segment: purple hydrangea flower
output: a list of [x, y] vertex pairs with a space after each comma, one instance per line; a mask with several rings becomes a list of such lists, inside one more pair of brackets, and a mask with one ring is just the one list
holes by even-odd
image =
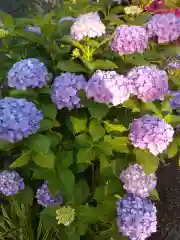
[[116, 29], [114, 38], [111, 40], [110, 45], [111, 49], [115, 52], [119, 53], [121, 55], [125, 55], [132, 54], [136, 52], [141, 53], [143, 53], [146, 48], [147, 48], [148, 44], [148, 37], [145, 28], [138, 26], [134, 26], [122, 25], [116, 28]]
[[37, 202], [41, 205], [45, 207], [46, 207], [50, 205], [58, 204], [62, 204], [63, 202], [63, 198], [61, 194], [59, 193], [58, 193], [54, 196], [51, 194], [50, 193], [48, 187], [48, 183], [46, 182], [44, 182], [41, 187], [37, 190], [36, 194]]
[[73, 40], [79, 41], [83, 39], [84, 37], [93, 38], [103, 36], [101, 35], [105, 34], [105, 25], [102, 23], [100, 18], [97, 12], [92, 12], [82, 15], [79, 16], [74, 23], [71, 28], [71, 36]]
[[67, 108], [70, 110], [74, 108], [79, 108], [80, 106], [80, 97], [76, 94], [78, 94], [78, 90], [84, 89], [86, 84], [86, 83], [85, 79], [83, 75], [77, 75], [67, 72], [66, 72], [55, 78], [55, 80], [52, 86], [52, 94], [51, 96], [52, 100], [56, 105], [58, 109]]
[[9, 71], [8, 74], [8, 86], [11, 87], [22, 90], [24, 90], [28, 88], [42, 88], [50, 79], [50, 75], [47, 70], [44, 64], [42, 63], [37, 59], [33, 58], [29, 58], [15, 63]]
[[14, 195], [25, 188], [24, 182], [22, 177], [20, 177], [20, 176], [17, 172], [13, 171], [3, 170], [5, 171], [0, 172], [0, 192], [6, 196]]
[[168, 68], [169, 70], [178, 69], [180, 70], [180, 58], [177, 54], [177, 59], [176, 59], [172, 61], [168, 64]]
[[6, 140], [13, 143], [23, 139], [24, 137], [28, 137], [30, 135], [34, 133], [38, 130], [40, 126], [40, 122], [43, 118], [42, 114], [36, 107], [32, 102], [28, 102], [26, 99], [22, 99], [10, 98], [6, 97], [6, 98], [0, 100], [0, 139]]
[[154, 66], [138, 66], [140, 67], [136, 67], [129, 71], [127, 78], [133, 82], [133, 91], [134, 95], [135, 95], [144, 102], [152, 101], [157, 100], [163, 100], [164, 98], [168, 93], [168, 78], [167, 74], [164, 70], [160, 70]]
[[166, 149], [170, 142], [172, 142], [174, 133], [173, 127], [165, 122], [165, 121], [158, 118], [154, 116], [146, 115], [142, 117], [134, 120], [131, 125], [130, 127], [130, 131], [129, 138], [132, 143], [134, 147], [137, 147], [141, 149], [149, 149], [149, 150], [152, 154], [157, 155], [162, 152]]
[[27, 32], [33, 32], [39, 34], [37, 35], [41, 35], [41, 28], [38, 26], [26, 26], [25, 29]]
[[131, 84], [129, 80], [122, 75], [120, 75], [114, 71], [105, 71], [97, 70], [92, 76], [88, 82], [85, 90], [88, 98], [92, 98], [93, 99], [97, 102], [109, 104], [118, 105], [122, 103], [130, 97], [131, 89]]
[[173, 91], [171, 92], [172, 96], [172, 98], [170, 98], [169, 102], [170, 100], [170, 106], [171, 104], [172, 109], [180, 109], [180, 90], [178, 91]]
[[129, 237], [130, 240], [144, 240], [152, 234], [152, 233], [156, 232], [157, 226], [157, 219], [156, 212], [157, 212], [156, 208], [150, 200], [146, 198], [142, 198], [135, 196], [131, 194], [127, 194], [121, 199], [117, 202], [117, 223], [119, 231], [120, 232], [125, 236]]
[[176, 15], [172, 13], [167, 13], [169, 14], [157, 14], [153, 15], [151, 19], [146, 26], [147, 31], [150, 38], [155, 37], [157, 37], [158, 43], [164, 43], [173, 41], [177, 39], [180, 35], [180, 22]]
[[146, 175], [146, 174], [142, 166], [138, 164], [133, 164], [135, 165], [130, 165], [127, 169], [121, 172], [120, 177], [121, 180], [124, 184], [124, 188], [128, 193], [132, 193], [134, 195], [144, 198], [148, 197], [153, 189], [156, 187], [157, 181], [155, 173], [149, 174], [151, 175]]

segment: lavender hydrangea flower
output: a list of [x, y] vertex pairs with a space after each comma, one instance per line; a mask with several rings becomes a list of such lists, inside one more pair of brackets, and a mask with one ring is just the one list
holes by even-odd
[[36, 195], [37, 202], [41, 205], [45, 207], [46, 207], [50, 205], [58, 204], [58, 205], [63, 203], [63, 198], [61, 194], [59, 192], [54, 196], [51, 194], [50, 193], [48, 187], [48, 183], [46, 182], [44, 182], [41, 187], [37, 190]]
[[146, 115], [142, 117], [134, 120], [131, 125], [130, 127], [130, 131], [129, 138], [132, 143], [134, 147], [137, 147], [141, 149], [149, 149], [150, 152], [156, 156], [157, 155], [165, 150], [168, 146], [171, 141], [172, 143], [174, 132], [173, 127], [165, 122], [165, 121], [158, 118], [154, 116]]
[[138, 66], [140, 67], [136, 67], [129, 71], [128, 75], [127, 73], [127, 78], [133, 82], [133, 91], [134, 95], [135, 95], [144, 102], [152, 101], [157, 100], [163, 100], [164, 98], [168, 93], [168, 78], [167, 74], [164, 70], [160, 70], [154, 66]]
[[66, 21], [71, 21], [75, 22], [76, 20], [77, 19], [69, 16], [68, 17], [64, 17], [59, 20], [59, 23]]
[[13, 171], [3, 170], [5, 171], [0, 172], [0, 192], [6, 196], [14, 195], [25, 188], [24, 182], [22, 177], [20, 177], [20, 176], [17, 172]]
[[51, 97], [53, 102], [55, 103], [58, 109], [67, 108], [70, 110], [74, 108], [79, 108], [80, 106], [80, 99], [78, 95], [76, 94], [79, 92], [77, 91], [85, 88], [86, 83], [85, 79], [83, 75], [77, 75], [70, 73], [66, 72], [55, 78], [55, 80], [52, 86], [52, 93]]
[[172, 61], [168, 64], [168, 70], [179, 69], [180, 71], [180, 59], [176, 59]]
[[102, 23], [100, 18], [97, 12], [92, 12], [82, 15], [79, 16], [74, 23], [71, 28], [71, 36], [73, 40], [79, 41], [83, 39], [85, 37], [93, 38], [103, 36], [101, 35], [105, 34], [105, 25]]
[[43, 118], [42, 114], [36, 107], [32, 102], [28, 102], [26, 99], [22, 99], [10, 98], [6, 97], [6, 98], [0, 100], [0, 139], [6, 140], [13, 143], [23, 139], [23, 138], [28, 136], [34, 133], [38, 130], [40, 126], [40, 122]]
[[26, 26], [25, 29], [27, 32], [33, 32], [39, 34], [37, 35], [41, 35], [41, 28], [38, 26]]
[[180, 90], [178, 91], [173, 91], [171, 92], [172, 96], [172, 98], [170, 98], [169, 102], [170, 100], [170, 106], [171, 104], [172, 109], [180, 109]]
[[176, 15], [172, 13], [167, 13], [169, 14], [157, 14], [153, 15], [151, 19], [146, 26], [147, 31], [150, 38], [155, 37], [157, 37], [158, 43], [165, 43], [173, 41], [177, 39], [180, 35], [180, 22]]
[[44, 64], [42, 63], [37, 59], [33, 58], [29, 58], [15, 63], [9, 71], [8, 74], [8, 86], [11, 87], [21, 90], [24, 90], [28, 88], [42, 88], [50, 79], [50, 75], [47, 70]]
[[142, 166], [138, 164], [133, 164], [135, 165], [130, 165], [127, 169], [121, 172], [120, 177], [121, 180], [124, 184], [124, 188], [128, 193], [132, 193], [134, 195], [144, 198], [148, 197], [153, 189], [156, 187], [157, 181], [155, 173], [149, 174], [151, 175], [146, 175], [146, 174]]
[[141, 53], [143, 53], [146, 48], [147, 48], [148, 44], [148, 37], [145, 28], [138, 26], [134, 26], [122, 25], [116, 28], [116, 29], [114, 38], [111, 40], [110, 45], [111, 49], [115, 52], [119, 53], [121, 55], [125, 55], [132, 54], [136, 52]]
[[122, 199], [117, 202], [117, 223], [119, 231], [120, 232], [125, 236], [129, 237], [130, 240], [144, 240], [157, 230], [157, 219], [156, 212], [157, 212], [156, 208], [150, 200], [146, 198], [142, 198], [135, 196], [131, 194], [126, 194]]
[[92, 76], [88, 82], [85, 90], [88, 98], [92, 98], [93, 99], [97, 102], [109, 104], [113, 104], [115, 106], [121, 104], [130, 97], [131, 89], [131, 84], [129, 80], [122, 75], [120, 75], [114, 71], [105, 71], [97, 70]]

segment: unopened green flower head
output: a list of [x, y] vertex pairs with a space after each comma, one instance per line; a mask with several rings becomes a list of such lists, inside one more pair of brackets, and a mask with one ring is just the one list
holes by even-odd
[[62, 207], [57, 210], [56, 211], [56, 219], [58, 223], [58, 224], [62, 224], [66, 226], [67, 226], [72, 222], [74, 221], [75, 217], [75, 209], [74, 209], [69, 206], [64, 206]]
[[1, 29], [0, 30], [0, 38], [4, 38], [4, 37], [8, 36], [9, 32], [7, 30]]
[[131, 5], [132, 6], [128, 6], [124, 8], [124, 10], [127, 15], [140, 15], [138, 14], [142, 13], [143, 9], [137, 6]]

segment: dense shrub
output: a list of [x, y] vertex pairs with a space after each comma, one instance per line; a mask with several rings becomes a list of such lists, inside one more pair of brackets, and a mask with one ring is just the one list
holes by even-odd
[[[0, 190], [3, 198], [13, 204], [20, 204], [22, 211], [24, 204], [34, 207], [37, 236], [40, 223], [48, 233], [44, 239], [76, 240], [81, 239], [121, 239], [144, 240], [157, 230], [156, 207], [152, 200], [158, 200], [158, 194], [155, 188], [157, 181], [155, 173], [161, 161], [176, 156], [180, 145], [179, 127], [180, 121], [178, 114], [180, 106], [179, 81], [180, 77], [179, 60], [180, 48], [173, 42], [180, 37], [180, 21], [173, 13], [152, 15], [140, 8], [103, 1], [98, 3], [82, 0], [77, 3], [65, 2], [64, 6], [43, 15], [35, 15], [29, 18], [15, 19], [4, 13], [0, 15], [3, 25], [1, 32], [1, 68], [0, 75], [2, 99], [0, 101], [0, 144], [1, 156], [10, 155], [10, 160], [5, 158], [1, 161]], [[22, 229], [24, 222], [19, 222]], [[22, 239], [27, 239], [26, 233]]]

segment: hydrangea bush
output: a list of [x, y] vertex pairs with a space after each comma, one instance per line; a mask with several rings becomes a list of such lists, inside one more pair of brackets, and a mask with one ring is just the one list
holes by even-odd
[[1, 55], [2, 64], [0, 74], [1, 88], [0, 111], [0, 150], [2, 156], [10, 155], [10, 159], [1, 160], [0, 185], [1, 196], [6, 200], [16, 201], [20, 204], [38, 205], [40, 210], [39, 215], [44, 228], [57, 230], [55, 239], [67, 240], [106, 239], [116, 240], [121, 239], [144, 240], [158, 230], [155, 201], [159, 199], [156, 187], [157, 182], [156, 171], [163, 160], [175, 157], [180, 146], [180, 135], [178, 131], [180, 122], [179, 112], [180, 104], [180, 48], [175, 43], [180, 37], [180, 19], [174, 14], [151, 14], [144, 10], [148, 6], [129, 6], [126, 1], [104, 1], [92, 2], [81, 0], [77, 3], [67, 2], [62, 6], [46, 14], [16, 20], [4, 13], [0, 15], [2, 23], [1, 36]]

